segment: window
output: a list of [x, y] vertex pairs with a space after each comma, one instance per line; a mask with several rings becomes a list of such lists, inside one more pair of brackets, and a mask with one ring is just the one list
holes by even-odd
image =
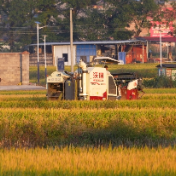
[[64, 59], [64, 62], [68, 62], [68, 53], [63, 53], [62, 55]]

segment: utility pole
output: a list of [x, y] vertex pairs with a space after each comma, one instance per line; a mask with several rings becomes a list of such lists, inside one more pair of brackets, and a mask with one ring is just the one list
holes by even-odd
[[39, 25], [40, 23], [39, 22], [35, 22], [37, 25], [37, 74], [38, 84], [39, 86], [39, 82], [40, 76], [39, 75], [40, 71], [39, 70]]
[[44, 39], [44, 52], [45, 66], [45, 81], [47, 84], [47, 74], [46, 61], [46, 39], [47, 35], [43, 35]]
[[73, 8], [70, 8], [70, 45], [71, 59], [71, 72], [74, 72], [74, 68], [73, 57], [73, 27], [72, 16], [72, 12]]
[[144, 63], [144, 42], [142, 45], [142, 63]]
[[35, 23], [37, 24], [37, 72], [38, 86], [40, 81], [40, 77], [39, 73], [40, 75], [40, 71], [39, 64], [40, 64], [39, 61], [39, 29], [43, 29], [42, 28], [47, 26], [48, 25], [41, 27], [39, 27], [40, 22], [36, 21]]
[[162, 68], [162, 39], [161, 32], [163, 31], [160, 31], [160, 68]]

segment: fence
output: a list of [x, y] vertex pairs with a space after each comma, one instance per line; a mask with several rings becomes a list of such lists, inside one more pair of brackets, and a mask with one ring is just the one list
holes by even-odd
[[[29, 65], [32, 66], [37, 66], [37, 55], [35, 54], [30, 54], [29, 57]], [[49, 65], [52, 66], [53, 64], [53, 55], [51, 54], [46, 54], [46, 63], [49, 67]], [[44, 54], [40, 54], [39, 59], [40, 66], [41, 65], [45, 65], [45, 61]]]

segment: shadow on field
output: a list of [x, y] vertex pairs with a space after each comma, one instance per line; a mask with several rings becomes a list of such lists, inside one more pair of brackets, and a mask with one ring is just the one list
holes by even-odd
[[77, 146], [90, 145], [92, 145], [96, 147], [104, 146], [108, 146], [111, 144], [112, 147], [116, 147], [120, 146], [127, 147], [146, 147], [144, 146], [151, 147], [156, 147], [160, 146], [164, 147], [173, 146], [176, 144], [176, 138], [164, 136], [163, 137], [156, 134], [151, 130], [138, 131], [137, 129], [130, 128], [126, 126], [118, 126], [118, 124], [115, 128], [115, 125], [113, 128], [104, 130], [105, 129], [87, 131], [80, 134], [73, 134], [68, 136], [67, 143], [68, 144], [70, 143]]
[[165, 147], [170, 146], [174, 146], [176, 142], [176, 130], [173, 126], [168, 129], [168, 127], [152, 126], [148, 126], [146, 125], [142, 126], [128, 123], [124, 121], [112, 121], [105, 127], [101, 129], [90, 127], [86, 127], [85, 124], [78, 123], [76, 124], [70, 124], [65, 121], [62, 123], [49, 123], [40, 125], [39, 123], [37, 127], [35, 123], [30, 122], [19, 125], [19, 124], [14, 125], [6, 124], [1, 123], [0, 130], [1, 130], [0, 141], [1, 141], [0, 146], [3, 147], [44, 147], [53, 146], [51, 147], [60, 146], [65, 146], [69, 145], [78, 146], [92, 146], [96, 147], [113, 145], [112, 147], [122, 146], [127, 147], [142, 147], [146, 146], [151, 147], [156, 147], [160, 146]]

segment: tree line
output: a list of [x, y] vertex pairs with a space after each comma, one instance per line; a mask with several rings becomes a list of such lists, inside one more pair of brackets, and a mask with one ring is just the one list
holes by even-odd
[[[0, 50], [3, 51], [2, 45], [6, 45], [10, 46], [10, 52], [26, 50], [27, 45], [38, 42], [37, 41], [36, 21], [40, 22], [40, 32], [40, 42], [42, 42], [42, 35], [47, 35], [47, 42], [61, 42], [70, 40], [70, 8], [73, 8], [73, 35], [74, 41], [80, 41], [84, 40], [88, 41], [95, 40], [125, 40], [137, 36], [139, 36], [143, 28], [149, 28], [151, 24], [148, 20], [148, 17], [156, 21], [162, 20], [164, 14], [161, 10], [161, 4], [156, 3], [155, 0], [83, 0], [33, 0], [0, 0], [0, 30], [1, 46]], [[167, 16], [168, 20], [172, 20], [173, 15], [171, 14]], [[131, 23], [135, 24], [133, 29], [129, 28]]]

